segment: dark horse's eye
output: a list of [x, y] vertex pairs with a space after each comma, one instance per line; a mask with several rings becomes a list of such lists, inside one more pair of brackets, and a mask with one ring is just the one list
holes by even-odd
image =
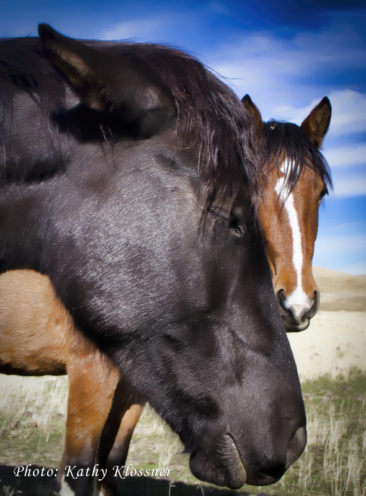
[[246, 219], [242, 213], [242, 209], [237, 207], [233, 207], [231, 211], [221, 206], [214, 206], [210, 209], [210, 213], [214, 215], [216, 219], [220, 220], [229, 226], [230, 232], [236, 237], [243, 237], [246, 231]]
[[319, 197], [319, 201], [321, 201], [325, 195], [326, 196], [328, 194], [328, 190], [325, 186], [320, 193]]
[[236, 215], [235, 214], [235, 210], [231, 212], [229, 222], [229, 226], [232, 233], [234, 235], [237, 237], [243, 237], [246, 231], [246, 222], [240, 217]]

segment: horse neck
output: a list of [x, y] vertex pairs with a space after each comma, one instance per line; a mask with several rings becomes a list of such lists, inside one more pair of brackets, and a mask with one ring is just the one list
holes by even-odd
[[40, 187], [26, 187], [18, 185], [13, 185], [1, 188], [7, 190], [1, 195], [0, 206], [0, 272], [11, 269], [30, 268], [41, 271], [42, 267], [42, 235], [47, 229], [47, 221], [39, 221], [37, 211], [41, 202]]

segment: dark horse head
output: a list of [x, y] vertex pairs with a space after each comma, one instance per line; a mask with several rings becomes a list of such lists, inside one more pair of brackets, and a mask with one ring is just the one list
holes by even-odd
[[0, 270], [27, 267], [48, 274], [78, 328], [114, 360], [135, 391], [145, 397], [179, 435], [191, 455], [191, 470], [200, 479], [235, 488], [246, 482], [259, 485], [275, 482], [302, 452], [306, 443], [305, 414], [295, 363], [278, 312], [265, 253], [252, 206], [258, 195], [255, 149], [257, 131], [253, 119], [227, 87], [190, 56], [164, 47], [76, 41], [60, 35], [42, 24], [39, 39], [14, 39], [0, 43], [0, 92], [4, 116], [1, 122]]

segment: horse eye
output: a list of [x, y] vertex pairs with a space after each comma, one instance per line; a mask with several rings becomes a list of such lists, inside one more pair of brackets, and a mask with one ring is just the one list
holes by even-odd
[[328, 190], [325, 186], [320, 193], [319, 198], [320, 202], [324, 196], [328, 194]]
[[233, 235], [239, 238], [243, 237], [246, 231], [246, 226], [244, 222], [233, 214], [231, 213], [230, 217], [229, 226], [231, 231]]
[[221, 206], [215, 206], [209, 209], [211, 214], [215, 216], [216, 219], [227, 225], [228, 224], [231, 232], [234, 236], [239, 238], [243, 237], [246, 231], [246, 218], [243, 214], [243, 209], [239, 207], [234, 207], [229, 214], [228, 210]]

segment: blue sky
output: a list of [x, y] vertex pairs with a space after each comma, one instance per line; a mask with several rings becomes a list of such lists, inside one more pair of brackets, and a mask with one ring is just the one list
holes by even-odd
[[364, 1], [326, 0], [225, 0], [201, 1], [133, 0], [50, 0], [18, 1], [0, 0], [0, 37], [35, 35], [38, 22], [47, 22], [65, 34], [83, 38], [116, 39], [165, 43], [186, 50], [223, 76], [240, 98], [248, 92], [260, 109], [265, 120], [272, 118], [300, 123], [316, 103], [326, 94], [331, 100], [333, 113], [330, 129], [325, 139], [323, 151], [331, 167], [335, 189], [321, 207], [319, 231], [314, 260], [314, 264], [355, 274], [366, 273], [366, 5]]

